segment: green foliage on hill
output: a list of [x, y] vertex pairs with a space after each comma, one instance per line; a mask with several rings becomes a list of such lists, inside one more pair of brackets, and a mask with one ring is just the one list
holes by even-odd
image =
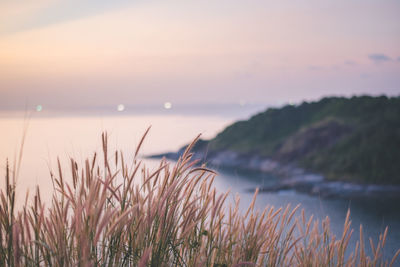
[[325, 174], [328, 179], [370, 183], [393, 184], [400, 184], [400, 98], [362, 96], [349, 98], [339, 97], [332, 97], [324, 98], [317, 102], [309, 103], [305, 102], [297, 106], [288, 105], [281, 108], [271, 108], [254, 116], [246, 121], [240, 121], [232, 124], [210, 141], [209, 146], [209, 151], [231, 150], [244, 154], [255, 154], [265, 157], [273, 158], [282, 162], [295, 163], [309, 170]]

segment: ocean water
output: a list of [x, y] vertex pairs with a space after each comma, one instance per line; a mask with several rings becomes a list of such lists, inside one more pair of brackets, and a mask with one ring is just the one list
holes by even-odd
[[[136, 115], [114, 116], [50, 116], [34, 113], [28, 119], [23, 116], [0, 116], [0, 169], [4, 174], [7, 159], [12, 164], [18, 159], [24, 131], [26, 132], [23, 145], [21, 167], [19, 168], [18, 187], [19, 200], [24, 198], [26, 190], [32, 190], [39, 184], [42, 191], [49, 191], [53, 188], [50, 179], [50, 170], [56, 171], [58, 157], [63, 166], [69, 166], [69, 159], [73, 157], [78, 163], [83, 162], [88, 157], [93, 156], [94, 152], [102, 152], [101, 134], [105, 131], [108, 135], [110, 150], [118, 149], [123, 151], [128, 155], [133, 155], [137, 146], [146, 130], [151, 127], [150, 131], [141, 148], [140, 154], [145, 155], [176, 150], [194, 139], [200, 134], [205, 138], [210, 138], [233, 121], [229, 118], [217, 116], [200, 116], [196, 115], [188, 116], [170, 114], [166, 115]], [[4, 188], [4, 183], [0, 183], [0, 187]]]
[[[27, 128], [22, 158], [17, 184], [17, 200], [19, 204], [23, 203], [26, 190], [33, 191], [36, 185], [39, 186], [45, 201], [50, 201], [52, 186], [49, 174], [51, 170], [56, 170], [57, 158], [67, 166], [71, 157], [82, 163], [96, 151], [101, 152], [101, 133], [106, 131], [109, 136], [109, 145], [112, 150], [116, 148], [123, 151], [129, 155], [133, 155], [137, 145], [146, 129], [151, 125], [151, 129], [141, 149], [141, 155], [146, 155], [170, 151], [175, 151], [192, 140], [201, 133], [203, 138], [211, 138], [238, 118], [234, 116], [159, 114], [145, 114], [117, 116], [102, 115], [68, 116], [38, 116], [35, 112], [28, 120], [22, 116], [2, 114], [0, 118], [0, 176], [4, 178], [6, 159], [12, 165], [18, 155], [24, 129]], [[292, 208], [299, 204], [308, 216], [314, 215], [316, 219], [321, 220], [329, 216], [332, 231], [337, 235], [341, 235], [347, 210], [351, 210], [352, 225], [355, 230], [350, 246], [354, 246], [358, 236], [359, 224], [363, 225], [365, 236], [371, 236], [375, 241], [384, 228], [389, 225], [389, 233], [385, 251], [386, 255], [393, 255], [400, 246], [400, 204], [389, 202], [377, 202], [373, 200], [361, 200], [323, 199], [291, 191], [259, 194], [256, 203], [256, 208], [263, 209], [268, 205], [278, 208], [291, 204]], [[245, 210], [252, 200], [253, 195], [249, 190], [267, 183], [276, 178], [268, 175], [241, 172], [237, 170], [218, 170], [218, 175], [215, 180], [215, 185], [218, 191], [222, 193], [229, 189], [231, 193], [227, 201], [233, 202], [236, 193], [241, 197], [241, 210]], [[149, 168], [155, 168], [159, 161], [146, 159], [145, 162]], [[4, 182], [0, 181], [0, 188], [4, 188]]]

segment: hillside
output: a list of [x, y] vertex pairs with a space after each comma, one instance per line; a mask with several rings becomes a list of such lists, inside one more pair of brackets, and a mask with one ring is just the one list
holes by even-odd
[[296, 165], [306, 170], [323, 174], [326, 179], [360, 183], [391, 184], [400, 184], [400, 98], [362, 96], [349, 98], [335, 97], [324, 98], [317, 102], [309, 103], [305, 102], [297, 106], [288, 105], [281, 108], [271, 108], [250, 118], [249, 120], [237, 122], [229, 126], [210, 141], [203, 141], [195, 148], [196, 152], [203, 154], [207, 153], [207, 159], [212, 159], [218, 155], [241, 157], [241, 158], [256, 157], [260, 159], [267, 159], [284, 164]]

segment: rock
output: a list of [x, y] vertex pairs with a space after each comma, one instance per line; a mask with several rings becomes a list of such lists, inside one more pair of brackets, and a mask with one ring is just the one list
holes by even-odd
[[277, 162], [269, 159], [265, 159], [260, 162], [259, 167], [260, 171], [265, 172], [273, 172], [280, 168], [280, 164]]
[[[206, 154], [201, 152], [195, 153], [194, 159], [199, 159], [212, 167], [233, 168], [264, 172], [274, 174], [282, 179], [277, 183], [260, 188], [260, 192], [279, 192], [285, 190], [292, 190], [313, 195], [317, 195], [321, 197], [360, 198], [370, 197], [381, 198], [400, 198], [400, 186], [384, 185], [365, 185], [336, 181], [325, 181], [322, 175], [307, 173], [302, 169], [290, 164], [283, 164], [269, 158], [263, 158], [259, 156], [251, 155], [242, 155], [233, 151], [226, 150], [214, 153], [205, 158]], [[183, 152], [182, 150], [177, 153], [168, 153], [151, 156], [155, 158], [165, 157], [176, 161]], [[247, 191], [253, 191], [256, 189], [250, 189]]]

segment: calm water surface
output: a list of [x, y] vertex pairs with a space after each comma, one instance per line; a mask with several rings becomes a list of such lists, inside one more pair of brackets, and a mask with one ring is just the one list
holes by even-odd
[[[28, 125], [28, 129], [23, 152], [23, 159], [18, 181], [18, 201], [23, 202], [26, 190], [32, 190], [38, 184], [47, 202], [51, 196], [52, 187], [49, 174], [50, 169], [56, 170], [57, 156], [63, 163], [68, 164], [70, 156], [81, 162], [96, 151], [101, 152], [101, 131], [107, 131], [110, 136], [109, 140], [110, 148], [118, 148], [129, 154], [133, 155], [135, 149], [147, 127], [153, 126], [142, 148], [142, 154], [150, 154], [176, 150], [193, 139], [201, 132], [204, 138], [210, 138], [235, 120], [235, 118], [211, 116], [147, 115], [131, 116], [89, 117], [32, 117], [28, 122], [20, 117], [0, 116], [0, 128], [1, 132], [0, 145], [0, 175], [4, 177], [6, 157], [12, 162], [18, 150], [23, 131], [23, 127]], [[293, 207], [300, 203], [307, 216], [313, 215], [320, 220], [330, 217], [332, 231], [337, 235], [341, 234], [347, 210], [350, 208], [352, 224], [355, 230], [351, 245], [354, 245], [358, 237], [358, 227], [362, 223], [366, 236], [372, 236], [375, 240], [388, 224], [389, 235], [385, 252], [391, 256], [400, 245], [400, 203], [378, 202], [372, 200], [354, 201], [338, 199], [322, 199], [290, 191], [277, 193], [265, 193], [258, 196], [256, 206], [262, 210], [267, 204], [277, 207], [285, 206], [289, 204]], [[248, 173], [239, 173], [233, 170], [228, 171], [218, 170], [219, 174], [215, 181], [216, 188], [223, 193], [230, 188], [231, 192], [229, 201], [233, 201], [235, 194], [238, 193], [241, 199], [241, 209], [245, 210], [251, 201], [253, 195], [247, 190], [267, 183], [276, 178], [266, 175], [260, 175]], [[158, 160], [146, 160], [147, 165], [153, 168], [158, 164]], [[4, 188], [4, 183], [0, 182], [0, 188]]]

